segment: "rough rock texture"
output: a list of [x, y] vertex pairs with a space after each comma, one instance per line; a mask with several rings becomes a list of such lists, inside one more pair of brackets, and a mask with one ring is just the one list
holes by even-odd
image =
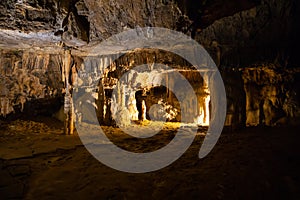
[[180, 11], [173, 1], [158, 0], [148, 1], [133, 1], [135, 0], [127, 1], [118, 0], [112, 1], [96, 1], [86, 0], [87, 7], [89, 11], [89, 18], [91, 26], [91, 38], [96, 37], [101, 39], [106, 38], [112, 35], [123, 31], [129, 28], [134, 28], [139, 26], [144, 27], [144, 26], [163, 27], [172, 29], [176, 29], [176, 23], [181, 15]]
[[116, 0], [106, 0], [102, 1], [86, 0], [52, 0], [48, 1], [40, 0], [9, 0], [0, 2], [0, 7], [1, 13], [0, 18], [1, 22], [0, 27], [2, 29], [18, 30], [27, 32], [30, 31], [36, 32], [46, 30], [52, 31], [54, 35], [62, 35], [62, 40], [66, 42], [72, 42], [74, 46], [74, 40], [89, 42], [95, 40], [102, 40], [130, 28], [150, 26], [155, 27], [163, 27], [181, 31], [188, 33], [194, 32], [199, 28], [204, 28], [210, 25], [216, 20], [226, 16], [229, 16], [239, 11], [249, 9], [258, 4], [258, 0], [244, 0], [242, 1], [232, 0], [224, 2], [219, 0], [208, 1], [204, 0], [195, 2], [190, 0], [154, 0], [140, 1], [132, 0], [128, 1]]
[[297, 52], [298, 52], [299, 38], [299, 2], [291, 0], [283, 1], [263, 0], [259, 5], [247, 10], [239, 12], [233, 15], [217, 20], [211, 25], [196, 34], [196, 38], [200, 43], [204, 45], [221, 70], [227, 93], [227, 115], [226, 124], [234, 128], [246, 125], [275, 125], [299, 122], [296, 118], [299, 107], [299, 94], [294, 87], [298, 84], [298, 70], [299, 64]]
[[221, 70], [221, 72], [222, 76], [225, 87], [226, 92], [227, 108], [227, 118], [226, 116], [225, 126], [229, 126], [233, 128], [234, 129], [238, 128], [243, 127], [246, 125], [246, 96], [244, 86], [244, 80], [243, 80], [241, 71], [237, 68], [232, 69], [230, 68], [225, 68]]
[[284, 125], [289, 124], [293, 125], [299, 123], [299, 110], [300, 106], [299, 91], [297, 87], [299, 83], [299, 68], [283, 69], [270, 63], [266, 63], [245, 68], [226, 69], [222, 70], [222, 74], [226, 88], [227, 100], [227, 117], [225, 125], [237, 128], [245, 125], [250, 126], [264, 125], [269, 126]]
[[[51, 100], [61, 97], [63, 86], [61, 79], [61, 70], [60, 68], [62, 64], [61, 55], [45, 54], [42, 52], [33, 52], [11, 51], [0, 51], [0, 92], [0, 107], [1, 115], [5, 116], [13, 112], [16, 108], [20, 111], [24, 110], [25, 103], [28, 101], [33, 101], [37, 99], [44, 99], [48, 104], [52, 102]], [[31, 109], [38, 109], [37, 105], [32, 105]], [[46, 108], [41, 108], [39, 112], [44, 112]], [[36, 111], [32, 110], [29, 112], [33, 113]]]
[[181, 12], [173, 1], [158, 0], [148, 1], [137, 1], [133, 0], [129, 1], [115, 0], [93, 1], [95, 0], [52, 0], [48, 1], [40, 0], [20, 0], [16, 1], [11, 0], [0, 2], [0, 9], [1, 13], [0, 18], [1, 21], [0, 26], [1, 29], [7, 29], [27, 31], [33, 31], [50, 30], [57, 34], [63, 34], [63, 40], [70, 41], [76, 39], [81, 41], [100, 40], [105, 39], [128, 28], [151, 26], [163, 27], [172, 29], [176, 29], [177, 23], [180, 16], [182, 16]]
[[[176, 56], [166, 52], [145, 50], [137, 50], [113, 62], [120, 52], [110, 52], [111, 55], [99, 55], [94, 58], [83, 60], [86, 55], [84, 51], [91, 45], [129, 28], [149, 26], [159, 26], [182, 31], [195, 37], [209, 52], [220, 69], [223, 77], [226, 88], [228, 105], [228, 113], [226, 124], [234, 127], [263, 124], [268, 125], [277, 125], [298, 117], [299, 103], [299, 93], [294, 85], [299, 82], [298, 73], [299, 62], [296, 54], [299, 42], [298, 35], [300, 33], [298, 24], [299, 10], [299, 2], [295, 0], [278, 1], [274, 0], [246, 0], [240, 1], [232, 0], [224, 2], [219, 0], [193, 2], [181, 0], [175, 1], [160, 0], [136, 1], [106, 0], [102, 1], [84, 0], [23, 0], [13, 1], [9, 0], [0, 2], [0, 39], [1, 55], [0, 59], [1, 81], [1, 114], [5, 115], [17, 109], [23, 110], [25, 102], [40, 102], [44, 100], [51, 103], [50, 99], [62, 97], [65, 91], [63, 61], [62, 57], [66, 49], [72, 46], [72, 56], [70, 62], [70, 78], [69, 82], [73, 85], [78, 70], [83, 67], [89, 70], [95, 69], [95, 74], [85, 80], [78, 79], [80, 83], [98, 81], [103, 74], [102, 84], [97, 91], [92, 91], [90, 95], [93, 99], [98, 91], [98, 100], [91, 102], [89, 109], [93, 110], [97, 108], [102, 114], [97, 117], [109, 123], [114, 112], [110, 109], [111, 105], [110, 97], [118, 79], [129, 69], [136, 65], [148, 63], [149, 68], [155, 62], [170, 65], [176, 63], [175, 68], [182, 69], [190, 69], [190, 64]], [[91, 97], [82, 97], [85, 102]], [[259, 63], [268, 63], [266, 66]], [[133, 99], [133, 94], [128, 96]]]
[[65, 18], [67, 14], [69, 9], [69, 5], [70, 1], [50, 0], [45, 1], [43, 0], [7, 0], [0, 2], [1, 18], [1, 23], [0, 25], [1, 29], [6, 29], [28, 31], [34, 31], [34, 32], [42, 30], [51, 30], [54, 32], [60, 28], [61, 28], [63, 19]]
[[296, 87], [299, 83], [300, 70], [291, 69], [285, 70], [279, 69], [272, 65], [267, 65], [257, 66], [253, 68], [244, 68], [242, 74], [244, 82], [244, 86], [246, 93], [246, 114], [247, 116], [246, 121], [247, 125], [265, 125], [269, 126], [287, 124], [296, 124], [300, 117], [299, 88]]
[[300, 5], [298, 1], [290, 0], [283, 1], [271, 0], [263, 0], [260, 5], [245, 11], [239, 12], [233, 15], [216, 21], [197, 35], [196, 38], [201, 44], [208, 48], [213, 55], [221, 54], [215, 58], [216, 62], [228, 67], [248, 67], [246, 66], [261, 61], [266, 61], [279, 63], [283, 66], [298, 66], [298, 56], [297, 56], [299, 40], [298, 36], [300, 32], [299, 25], [299, 13]]
[[[75, 104], [81, 107], [82, 121], [96, 122], [91, 113], [97, 108], [98, 112], [97, 116], [99, 121], [103, 124], [114, 124], [113, 118], [125, 122], [122, 124], [128, 124], [128, 119], [134, 120], [141, 119], [142, 107], [142, 102], [145, 101], [145, 108], [149, 120], [149, 111], [152, 105], [157, 104], [162, 105], [166, 112], [164, 117], [168, 120], [180, 121], [181, 117], [181, 105], [187, 114], [184, 120], [186, 122], [193, 123], [199, 120], [200, 125], [209, 119], [208, 108], [209, 101], [205, 101], [209, 96], [207, 84], [197, 71], [191, 71], [191, 65], [185, 65], [186, 61], [178, 56], [173, 55], [169, 52], [147, 49], [149, 50], [131, 52], [115, 60], [117, 55], [95, 56], [85, 57], [84, 62], [79, 63], [73, 62], [81, 68], [80, 73], [75, 82], [80, 82], [80, 86], [75, 93], [76, 99]], [[193, 88], [199, 104], [195, 104], [195, 101], [190, 94], [186, 94], [187, 89], [185, 85], [181, 85], [181, 76], [185, 78]], [[165, 66], [154, 65], [154, 63], [175, 66], [176, 72], [170, 68], [165, 70]], [[185, 104], [179, 104], [178, 98], [181, 98], [181, 103], [184, 99]], [[165, 85], [169, 89], [161, 89], [160, 85]], [[182, 96], [174, 96], [175, 91]], [[141, 65], [144, 63], [149, 63], [146, 65]], [[125, 116], [126, 114], [131, 116]]]

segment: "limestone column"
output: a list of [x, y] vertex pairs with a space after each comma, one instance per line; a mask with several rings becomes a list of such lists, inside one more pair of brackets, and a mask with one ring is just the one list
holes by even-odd
[[74, 131], [74, 109], [72, 97], [72, 86], [69, 81], [69, 79], [71, 71], [71, 51], [69, 50], [65, 50], [64, 54], [62, 75], [63, 75], [65, 86], [65, 90], [64, 107], [64, 111], [66, 115], [65, 125], [64, 132], [67, 135], [72, 135]]

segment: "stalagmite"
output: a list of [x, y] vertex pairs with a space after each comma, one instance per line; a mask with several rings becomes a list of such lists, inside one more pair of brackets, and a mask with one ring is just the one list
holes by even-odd
[[169, 84], [168, 73], [166, 73], [166, 92], [168, 98], [169, 96]]
[[146, 120], [146, 105], [144, 99], [142, 102], [142, 111], [141, 109], [142, 113], [142, 121]]
[[117, 86], [117, 95], [116, 99], [117, 101], [117, 105], [121, 105], [121, 89], [120, 82], [118, 82], [116, 88]]
[[204, 123], [205, 125], [209, 125], [210, 116], [209, 111], [210, 98], [209, 94], [205, 99], [205, 119]]
[[136, 105], [135, 92], [132, 92], [129, 97], [128, 104], [128, 109], [130, 114], [131, 120], [138, 120], [138, 111]]
[[113, 103], [117, 103], [114, 105], [112, 103], [112, 108], [111, 106], [112, 112], [114, 111], [117, 113], [113, 116], [115, 116], [115, 120], [119, 126], [124, 127], [130, 125], [131, 121], [131, 116], [129, 111], [127, 107], [126, 106], [126, 98], [125, 85], [120, 84], [120, 82], [118, 82], [116, 88], [117, 96], [113, 95]]

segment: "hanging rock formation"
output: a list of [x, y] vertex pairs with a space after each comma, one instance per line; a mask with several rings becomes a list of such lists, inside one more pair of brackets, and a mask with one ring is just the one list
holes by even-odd
[[[60, 54], [46, 54], [43, 52], [33, 52], [11, 51], [0, 51], [0, 75], [1, 77], [0, 82], [1, 104], [0, 108], [2, 116], [5, 116], [15, 111], [15, 107], [19, 111], [24, 111], [24, 106], [26, 102], [33, 101], [39, 99], [49, 101], [51, 104], [51, 100], [59, 98], [62, 94], [63, 85], [61, 81], [61, 70], [62, 62]], [[48, 113], [43, 109], [39, 111]], [[35, 105], [31, 105], [33, 110]], [[37, 111], [29, 111], [33, 113]]]
[[[161, 63], [175, 68], [182, 72], [193, 85], [202, 108], [194, 112], [206, 112], [209, 102], [205, 84], [201, 85], [203, 81], [192, 73], [190, 64], [178, 56], [170, 53], [151, 49], [135, 50], [117, 59], [121, 52], [108, 52], [104, 55], [88, 55], [87, 52], [101, 41], [115, 34], [131, 28], [150, 26], [167, 28], [181, 31], [192, 36], [208, 50], [221, 72], [226, 87], [228, 108], [226, 124], [235, 128], [247, 125], [277, 125], [296, 122], [299, 115], [299, 92], [296, 86], [299, 82], [299, 63], [298, 58], [299, 36], [299, 2], [295, 0], [244, 0], [240, 1], [230, 0], [225, 2], [220, 0], [205, 1], [163, 0], [139, 1], [105, 0], [101, 1], [87, 0], [20, 0], [16, 1], [0, 1], [0, 106], [1, 116], [23, 112], [40, 114], [59, 110], [66, 92], [66, 80], [87, 87], [96, 84], [99, 90], [89, 90], [88, 95], [81, 98], [81, 102], [88, 102], [88, 111], [98, 110], [98, 119], [105, 124], [112, 124], [112, 117], [118, 110], [113, 108], [112, 93], [122, 75], [137, 65], [147, 64], [150, 70], [153, 63]], [[160, 101], [155, 94], [155, 88], [141, 88], [141, 91], [146, 90], [146, 96], [137, 97], [133, 92], [127, 92], [125, 106], [131, 107], [131, 119], [136, 119], [137, 111], [144, 100], [146, 109], [150, 109], [151, 105]], [[166, 91], [162, 105], [169, 108], [169, 114], [173, 120], [180, 120], [179, 107], [170, 92]], [[64, 54], [65, 50], [71, 50], [69, 73], [64, 73]], [[92, 76], [76, 76], [79, 70], [83, 72], [92, 72]], [[132, 75], [131, 80], [136, 83], [142, 78]], [[81, 120], [91, 121], [90, 116]], [[55, 106], [49, 112], [48, 106]], [[204, 118], [198, 120], [204, 122]]]

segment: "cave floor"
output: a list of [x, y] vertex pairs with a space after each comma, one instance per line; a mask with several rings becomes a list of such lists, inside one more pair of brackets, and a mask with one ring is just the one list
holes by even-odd
[[[141, 199], [289, 199], [300, 199], [300, 174], [299, 170], [300, 164], [300, 137], [299, 133], [300, 127], [281, 127], [277, 128], [263, 127], [246, 128], [242, 130], [223, 133], [213, 151], [205, 159], [198, 160], [198, 153], [205, 134], [205, 129], [200, 129], [192, 145], [182, 157], [169, 166], [158, 171], [142, 174], [133, 174], [116, 171], [100, 163], [83, 146], [77, 134], [70, 136], [63, 135], [63, 124], [51, 118], [39, 117], [38, 119], [24, 120], [18, 120], [9, 122], [0, 122], [0, 199], [7, 199]], [[109, 138], [123, 148], [136, 152], [151, 151], [166, 145], [173, 137], [176, 130], [176, 125], [170, 125], [152, 139], [143, 140], [139, 143], [133, 138], [120, 133], [120, 129], [113, 127], [104, 127], [105, 131], [109, 132]]]

